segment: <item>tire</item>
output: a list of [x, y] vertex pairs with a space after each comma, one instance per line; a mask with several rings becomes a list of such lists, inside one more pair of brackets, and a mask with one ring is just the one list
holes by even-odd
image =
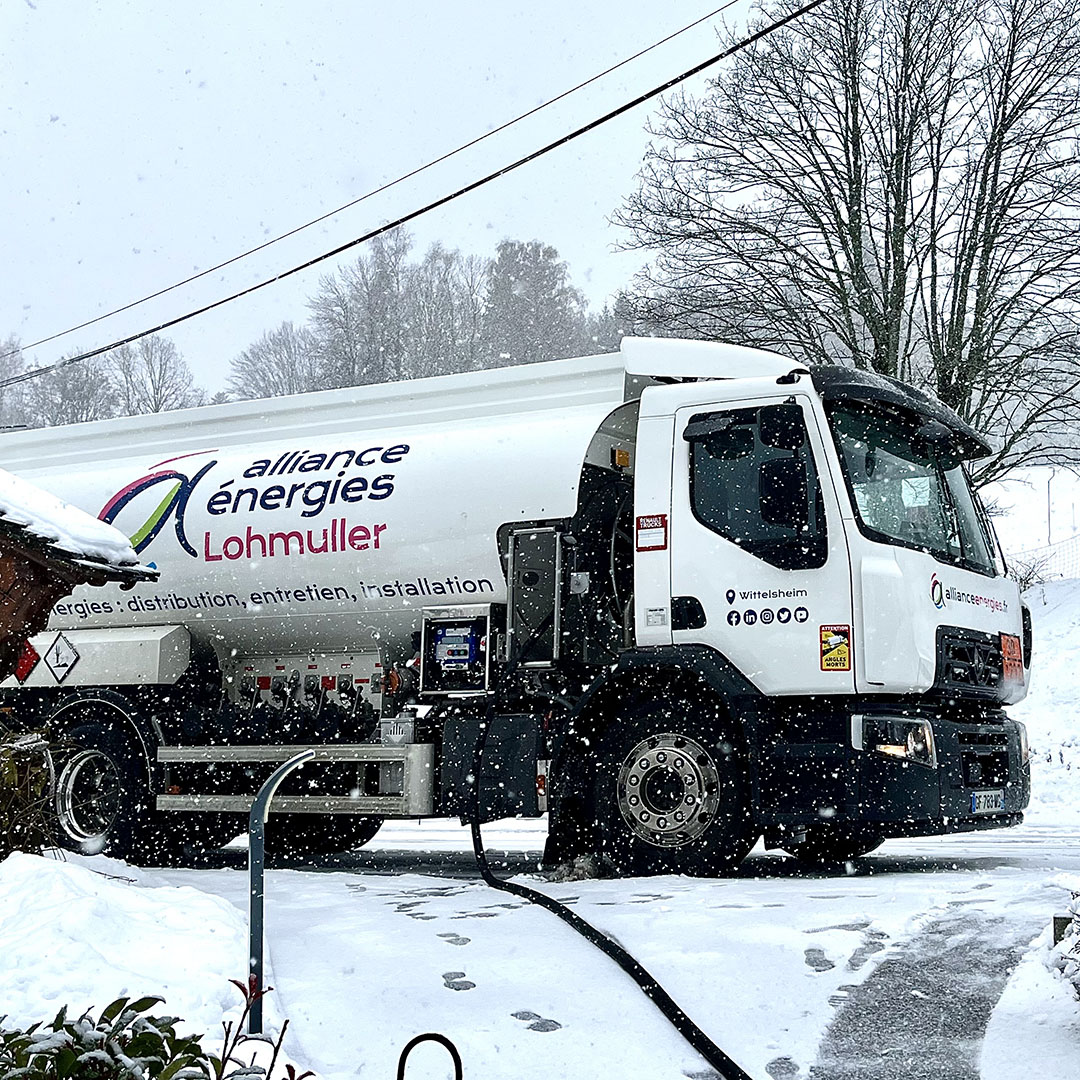
[[55, 797], [57, 843], [65, 849], [86, 854], [104, 854], [126, 859], [133, 854], [139, 826], [138, 815], [145, 807], [149, 794], [138, 752], [132, 743], [117, 730], [95, 721], [83, 721], [68, 729], [62, 737], [66, 747], [58, 759]]
[[783, 848], [801, 862], [811, 865], [823, 865], [850, 861], [873, 851], [883, 843], [883, 836], [865, 826], [851, 825], [828, 826], [823, 824], [809, 827], [806, 831], [806, 839], [800, 844], [795, 844]]
[[63, 733], [64, 750], [58, 760], [55, 791], [56, 839], [60, 847], [84, 854], [103, 854], [145, 865], [174, 866], [186, 863], [188, 848], [213, 849], [240, 834], [243, 827], [238, 814], [159, 812], [154, 805], [144, 758], [132, 737], [102, 722], [86, 719], [75, 723]]
[[382, 818], [345, 814], [328, 815], [320, 814], [292, 813], [277, 814], [271, 813], [266, 828], [266, 854], [268, 862], [298, 862], [309, 858], [349, 851], [363, 846], [375, 836], [382, 824]]
[[684, 698], [642, 701], [632, 705], [613, 724], [602, 742], [594, 789], [600, 856], [621, 875], [679, 874], [712, 876], [733, 870], [745, 858], [756, 840], [743, 765], [728, 734], [714, 721], [710, 731], [691, 719], [713, 709], [712, 699], [696, 703]]

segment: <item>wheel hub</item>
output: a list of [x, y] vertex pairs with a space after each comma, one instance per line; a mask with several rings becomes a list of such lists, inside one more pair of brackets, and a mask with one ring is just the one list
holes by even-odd
[[625, 758], [620, 768], [617, 783], [618, 803], [621, 814], [635, 836], [656, 847], [677, 847], [698, 839], [714, 821], [719, 804], [719, 772], [713, 759], [703, 746], [686, 736], [665, 733], [651, 736], [639, 743]]

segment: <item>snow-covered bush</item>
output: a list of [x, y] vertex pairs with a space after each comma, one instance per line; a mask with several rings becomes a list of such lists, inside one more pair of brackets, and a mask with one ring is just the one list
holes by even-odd
[[67, 1018], [65, 1006], [50, 1024], [34, 1024], [24, 1030], [0, 1030], [0, 1077], [24, 1077], [28, 1080], [103, 1080], [140, 1078], [168, 1080], [211, 1080], [210, 1063], [196, 1036], [178, 1037], [175, 1031], [175, 1018], [140, 1015], [163, 1000], [157, 997], [146, 997], [130, 1003], [128, 998], [119, 998], [104, 1009], [96, 1022], [87, 1014], [73, 1020]]
[[1080, 893], [1073, 891], [1068, 913], [1071, 917], [1071, 921], [1062, 939], [1052, 950], [1048, 961], [1050, 966], [1058, 971], [1062, 977], [1071, 983], [1076, 996], [1080, 1000]]
[[[5, 1030], [0, 1015], [0, 1077], [27, 1080], [242, 1080], [273, 1077], [287, 1021], [275, 1043], [242, 1035], [243, 1028], [252, 1004], [264, 993], [254, 992], [237, 980], [232, 980], [244, 995], [245, 1007], [239, 1023], [224, 1025], [224, 1041], [218, 1055], [202, 1047], [202, 1036], [179, 1036], [176, 1031], [177, 1017], [142, 1015], [165, 999], [153, 995], [133, 1001], [124, 996], [107, 1005], [95, 1022], [89, 1012], [71, 1021], [64, 1006], [50, 1024], [36, 1023], [24, 1029]], [[283, 1067], [285, 1080], [301, 1080], [314, 1075], [308, 1071], [300, 1073], [288, 1062]]]
[[0, 861], [13, 851], [38, 852], [49, 843], [51, 835], [51, 759], [49, 745], [43, 736], [37, 733], [17, 735], [7, 734], [0, 727]]

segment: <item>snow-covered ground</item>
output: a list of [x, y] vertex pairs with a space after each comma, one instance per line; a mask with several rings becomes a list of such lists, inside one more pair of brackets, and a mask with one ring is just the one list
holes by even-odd
[[994, 486], [991, 498], [1002, 512], [994, 524], [1009, 559], [1044, 558], [1046, 575], [1052, 579], [1063, 570], [1070, 571], [1067, 580], [1052, 580], [1029, 589], [1025, 597], [1033, 613], [1034, 653], [1031, 690], [1026, 700], [1009, 711], [1027, 725], [1033, 758], [1032, 804], [1028, 821], [1080, 824], [1080, 691], [1075, 676], [1080, 667], [1080, 526], [1077, 515], [1080, 504], [1080, 479], [1065, 470], [1025, 469], [1016, 479]]
[[[753, 1076], [807, 1077], [831, 1022], [865, 983], [916, 949], [936, 950], [943, 933], [966, 936], [984, 949], [1029, 953], [1006, 987], [1003, 967], [993, 995], [1006, 991], [990, 1020], [982, 1074], [988, 1078], [1024, 1076], [1034, 1054], [1056, 1046], [1038, 1075], [1063, 1080], [1074, 1075], [1067, 1048], [1079, 1033], [1080, 1006], [1046, 964], [1045, 924], [1080, 884], [1080, 832], [1027, 826], [1006, 834], [893, 842], [846, 875], [798, 875], [787, 858], [756, 852], [738, 877], [713, 881], [672, 878], [537, 884], [624, 943], [707, 1032]], [[654, 1008], [609, 961], [546, 912], [472, 881], [415, 873], [271, 871], [267, 893], [268, 1030], [290, 1017], [287, 1053], [324, 1077], [391, 1077], [404, 1043], [422, 1031], [442, 1031], [460, 1047], [468, 1076], [574, 1078], [607, 1075], [667, 1079], [712, 1075]], [[226, 980], [245, 970], [247, 874], [239, 870], [137, 870], [99, 857], [58, 862], [16, 854], [0, 865], [0, 1000], [12, 1023], [53, 1016], [61, 1004], [101, 1006], [120, 994], [161, 993], [192, 1030], [212, 1031], [239, 1014], [239, 997]], [[495, 847], [536, 849], [543, 832], [519, 825], [486, 829]], [[419, 1051], [409, 1077], [449, 1077], [444, 1052], [430, 1046]], [[381, 844], [402, 849], [423, 845], [421, 829], [403, 823], [387, 830]], [[443, 826], [426, 846], [458, 850], [467, 843], [462, 831]], [[904, 984], [894, 991], [901, 1007], [915, 993]]]
[[1034, 641], [1031, 690], [1024, 701], [1009, 711], [1027, 726], [1032, 756], [1032, 804], [1027, 816], [1032, 823], [1054, 822], [1080, 824], [1080, 686], [1076, 680], [1080, 668], [1080, 579], [1035, 586], [1025, 595], [1033, 616]]
[[[905, 1064], [928, 1051], [943, 1056], [939, 1075], [1070, 1079], [1080, 1071], [1080, 1007], [1069, 987], [1049, 966], [1048, 922], [1080, 887], [1080, 580], [1036, 586], [1028, 597], [1036, 621], [1036, 678], [1029, 699], [1012, 711], [1030, 727], [1034, 796], [1027, 823], [1012, 831], [889, 842], [845, 874], [801, 874], [787, 857], [756, 850], [738, 876], [715, 881], [669, 878], [531, 882], [620, 940], [660, 981], [702, 1028], [755, 1078], [929, 1075]], [[465, 831], [451, 823], [387, 825], [367, 850], [376, 861], [367, 870], [273, 871], [267, 876], [267, 978], [275, 990], [266, 1003], [267, 1029], [290, 1019], [286, 1050], [324, 1078], [391, 1078], [402, 1046], [421, 1031], [444, 1032], [461, 1049], [467, 1078], [620, 1076], [667, 1080], [713, 1075], [625, 975], [550, 914], [467, 878], [440, 876], [438, 853], [469, 848]], [[237, 869], [141, 870], [101, 858], [68, 857], [65, 861], [16, 854], [0, 864], [0, 1012], [10, 1024], [51, 1018], [62, 1004], [101, 1007], [117, 995], [161, 994], [189, 1030], [213, 1032], [239, 1015], [239, 996], [227, 980], [247, 973], [247, 873]], [[544, 826], [537, 822], [506, 822], [484, 828], [489, 846], [512, 852], [540, 853]], [[433, 1079], [452, 1075], [444, 1050], [423, 1046], [412, 1056], [408, 1077]], [[947, 1040], [947, 1002], [963, 1000], [974, 1018], [969, 1036]], [[855, 1072], [864, 1061], [897, 1063], [893, 1072]]]

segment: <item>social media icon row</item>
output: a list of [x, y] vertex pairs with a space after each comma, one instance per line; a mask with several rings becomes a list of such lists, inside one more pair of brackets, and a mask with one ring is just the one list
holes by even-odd
[[806, 623], [809, 617], [809, 613], [807, 608], [800, 606], [793, 611], [785, 606], [775, 610], [771, 608], [738, 610], [733, 609], [727, 613], [727, 623], [732, 626], [746, 625], [750, 626], [760, 622], [764, 624], [770, 624], [775, 621], [781, 624], [787, 624], [794, 618], [795, 623]]

